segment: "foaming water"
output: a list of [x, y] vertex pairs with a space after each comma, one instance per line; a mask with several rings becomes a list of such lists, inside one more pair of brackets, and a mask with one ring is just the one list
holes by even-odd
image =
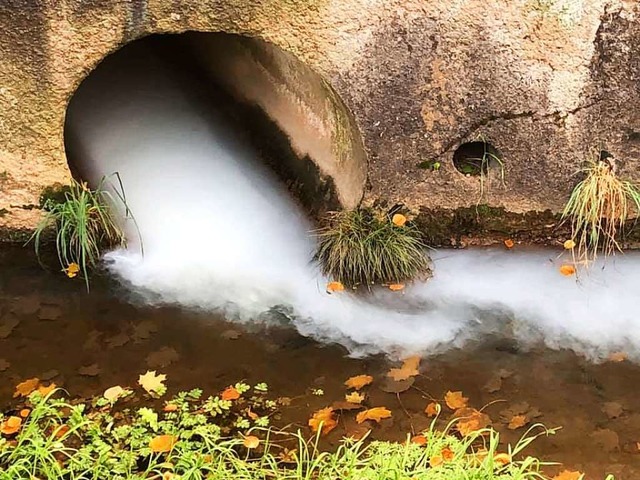
[[636, 291], [640, 272], [640, 255], [628, 255], [595, 267], [578, 280], [560, 275], [558, 252], [486, 250], [442, 251], [434, 253], [435, 277], [427, 283], [414, 285], [401, 294], [382, 291], [368, 297], [324, 293], [325, 281], [310, 261], [314, 245], [308, 222], [239, 135], [230, 130], [185, 75], [142, 49], [130, 50], [128, 55], [109, 58], [80, 88], [69, 109], [67, 128], [71, 157], [81, 156], [86, 175], [93, 179], [118, 171], [123, 180], [129, 206], [135, 215], [144, 243], [145, 256], [141, 256], [132, 230], [130, 249], [108, 253], [109, 267], [149, 303], [176, 303], [197, 308], [224, 310], [229, 318], [247, 322], [272, 318], [274, 310], [287, 317], [301, 333], [324, 341], [343, 343], [354, 355], [383, 352], [393, 355], [436, 352], [488, 335], [499, 335], [528, 344], [541, 341], [554, 348], [572, 348], [596, 359], [621, 350], [640, 358], [640, 323], [636, 319], [640, 304]]

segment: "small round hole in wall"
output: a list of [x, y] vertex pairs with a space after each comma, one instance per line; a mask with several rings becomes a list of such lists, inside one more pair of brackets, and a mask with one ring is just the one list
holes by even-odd
[[466, 175], [475, 176], [486, 175], [491, 167], [498, 164], [502, 165], [501, 156], [499, 152], [494, 146], [487, 142], [481, 141], [475, 141], [462, 144], [454, 153], [453, 160], [455, 168], [460, 172]]

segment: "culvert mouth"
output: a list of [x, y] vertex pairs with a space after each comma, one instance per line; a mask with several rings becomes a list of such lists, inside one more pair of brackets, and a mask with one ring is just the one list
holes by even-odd
[[465, 142], [457, 148], [453, 156], [453, 163], [455, 167], [460, 173], [470, 176], [476, 176], [487, 175], [491, 168], [503, 166], [501, 153], [491, 144], [484, 141]]

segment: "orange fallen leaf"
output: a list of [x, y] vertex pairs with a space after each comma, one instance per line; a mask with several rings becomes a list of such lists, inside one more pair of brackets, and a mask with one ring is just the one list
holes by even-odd
[[433, 403], [428, 404], [426, 408], [425, 407], [425, 412], [428, 417], [433, 417], [439, 414], [441, 408], [439, 404], [435, 402], [431, 402]]
[[445, 462], [448, 461], [452, 460], [454, 458], [454, 454], [452, 450], [448, 447], [444, 447], [441, 452], [441, 455], [442, 457]]
[[46, 386], [40, 385], [37, 389], [38, 393], [39, 393], [43, 396], [47, 396], [57, 388], [57, 385], [54, 383], [49, 384], [51, 385], [44, 387]]
[[573, 249], [576, 245], [575, 241], [571, 240], [567, 240], [563, 243], [563, 247], [568, 250]]
[[411, 438], [411, 442], [418, 445], [423, 446], [427, 444], [427, 438], [423, 435], [416, 435]]
[[170, 403], [168, 403], [164, 406], [163, 411], [166, 412], [174, 412], [178, 410], [178, 405]]
[[562, 275], [567, 276], [575, 275], [576, 271], [575, 266], [567, 264], [563, 264], [560, 268], [559, 270]]
[[73, 262], [69, 264], [67, 268], [63, 269], [65, 273], [69, 278], [73, 278], [77, 275], [80, 270], [80, 268], [78, 264], [74, 262]]
[[613, 352], [615, 353], [611, 353], [608, 357], [608, 360], [612, 362], [622, 362], [626, 360], [628, 355], [624, 352]]
[[394, 214], [392, 218], [392, 223], [397, 226], [401, 227], [405, 225], [407, 221], [407, 217], [401, 214]]
[[368, 409], [358, 413], [356, 417], [356, 423], [360, 424], [367, 420], [371, 420], [379, 423], [383, 419], [390, 418], [392, 415], [391, 411], [384, 407], [373, 407], [375, 408]]
[[22, 424], [22, 418], [14, 416], [9, 416], [0, 426], [0, 433], [7, 435], [12, 435], [18, 432]]
[[505, 239], [504, 242], [505, 247], [509, 249], [513, 248], [515, 244], [513, 240], [511, 239]]
[[335, 413], [332, 407], [327, 407], [317, 411], [313, 413], [312, 417], [309, 419], [308, 424], [311, 428], [314, 433], [317, 432], [321, 428], [322, 435], [326, 435], [337, 426], [337, 422]]
[[402, 381], [419, 374], [418, 366], [419, 366], [421, 358], [418, 356], [413, 356], [404, 360], [403, 364], [401, 368], [392, 368], [387, 374], [387, 376], [392, 378], [396, 381]]
[[357, 404], [361, 404], [365, 399], [365, 395], [357, 392], [353, 392], [345, 395], [345, 400], [350, 403]]
[[329, 282], [326, 287], [326, 289], [327, 293], [331, 293], [344, 291], [345, 289], [344, 285], [341, 282], [335, 281], [331, 282]]
[[552, 480], [581, 480], [583, 477], [583, 473], [578, 471], [574, 471], [564, 470], [554, 477], [553, 478]]
[[510, 430], [514, 430], [522, 427], [526, 425], [528, 422], [526, 415], [514, 415], [509, 422], [508, 427]]
[[243, 441], [243, 445], [248, 449], [253, 449], [258, 447], [260, 442], [259, 438], [251, 435], [249, 436], [244, 437]]
[[69, 426], [65, 424], [65, 425], [58, 426], [54, 432], [54, 436], [57, 438], [61, 438], [70, 430]]
[[240, 394], [238, 390], [234, 387], [233, 386], [229, 386], [223, 391], [221, 395], [221, 399], [226, 401], [235, 400], [239, 398], [240, 398]]
[[494, 455], [494, 462], [503, 465], [503, 466], [508, 464], [511, 463], [511, 458], [509, 454], [505, 453], [498, 453]]
[[249, 408], [248, 412], [247, 410], [247, 415], [250, 419], [254, 421], [258, 419], [259, 417], [259, 415], [254, 412]]
[[27, 408], [20, 410], [19, 414], [21, 418], [27, 418], [30, 413], [30, 409], [25, 409]]
[[405, 286], [404, 284], [391, 284], [387, 287], [392, 291], [400, 291], [404, 290]]
[[466, 407], [467, 403], [469, 399], [466, 397], [464, 397], [461, 391], [448, 391], [445, 395], [445, 402], [449, 408], [453, 410], [457, 410]]
[[464, 408], [456, 411], [455, 416], [459, 419], [456, 425], [456, 428], [462, 436], [467, 436], [486, 428], [491, 425], [491, 420], [488, 415], [472, 408]]
[[348, 388], [353, 388], [359, 390], [364, 387], [372, 383], [373, 381], [373, 377], [369, 375], [359, 375], [348, 378], [344, 383]]
[[16, 386], [15, 392], [13, 396], [15, 398], [21, 396], [27, 397], [34, 391], [38, 388], [40, 381], [38, 378], [34, 378], [23, 381]]
[[152, 452], [157, 453], [166, 453], [170, 452], [175, 445], [177, 441], [177, 437], [170, 435], [160, 435], [155, 437], [150, 441], [149, 446]]

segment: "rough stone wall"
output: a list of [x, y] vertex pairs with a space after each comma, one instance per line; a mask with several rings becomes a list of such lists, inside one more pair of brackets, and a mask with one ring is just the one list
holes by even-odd
[[[451, 209], [477, 204], [483, 192], [483, 202], [515, 212], [561, 208], [577, 178], [573, 175], [587, 157], [602, 148], [612, 153], [621, 165], [620, 171], [629, 178], [640, 181], [640, 5], [634, 0], [219, 0], [215, 2], [151, 0], [3, 0], [0, 8], [0, 226], [32, 227], [36, 212], [30, 209], [44, 186], [68, 178], [62, 128], [66, 105], [78, 84], [104, 57], [130, 41], [153, 32], [222, 31], [261, 38], [294, 55], [328, 80], [353, 114], [362, 134], [368, 158], [366, 202], [404, 203], [412, 209], [441, 207]], [[505, 168], [504, 186], [493, 174], [482, 192], [479, 178], [462, 175], [452, 165], [453, 152], [463, 142], [484, 138], [501, 152]], [[420, 162], [437, 159], [442, 167], [436, 171], [419, 168]]]

